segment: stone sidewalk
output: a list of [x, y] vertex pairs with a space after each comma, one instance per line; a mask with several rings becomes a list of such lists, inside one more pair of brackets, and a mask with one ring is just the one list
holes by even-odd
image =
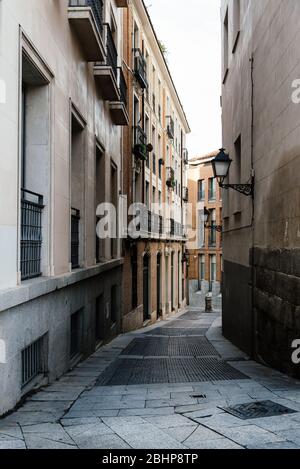
[[[188, 315], [178, 315], [141, 331], [120, 336], [59, 380], [30, 397], [21, 408], [0, 421], [0, 449], [79, 449], [194, 449], [291, 448], [300, 448], [300, 382], [287, 377], [275, 371], [248, 360], [246, 356], [221, 336], [221, 314], [197, 314], [195, 309], [188, 323]], [[150, 372], [152, 384], [145, 383], [137, 385], [99, 385], [99, 378], [112, 369], [118, 360], [143, 360], [146, 367], [148, 357], [123, 355], [133, 340], [149, 337], [158, 338], [157, 344], [169, 344], [168, 336], [178, 337], [181, 333], [185, 336], [205, 336], [216, 351], [213, 357], [199, 356], [200, 363], [211, 360], [211, 369], [221, 362], [242, 375], [237, 379], [192, 381], [193, 377], [188, 375], [185, 382], [153, 383], [153, 376]], [[230, 406], [271, 400], [295, 412], [283, 415], [244, 420], [222, 410]], [[179, 360], [176, 347], [169, 353], [173, 356], [150, 358], [166, 361]], [[162, 375], [154, 373], [154, 378], [159, 381]], [[195, 362], [196, 358], [188, 356], [184, 358]], [[183, 339], [179, 341], [181, 345], [190, 341]], [[114, 376], [121, 380], [118, 369]], [[186, 346], [183, 353], [188, 354], [190, 350]], [[216, 372], [208, 369], [205, 373]], [[143, 353], [147, 355], [146, 347]]]

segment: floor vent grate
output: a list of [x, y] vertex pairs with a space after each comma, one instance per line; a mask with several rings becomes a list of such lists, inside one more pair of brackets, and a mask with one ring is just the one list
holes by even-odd
[[292, 409], [286, 407], [274, 402], [268, 400], [266, 401], [260, 401], [248, 403], [243, 404], [230, 407], [222, 408], [221, 409], [230, 414], [243, 420], [254, 419], [268, 417], [285, 415], [293, 413], [296, 413], [296, 411]]

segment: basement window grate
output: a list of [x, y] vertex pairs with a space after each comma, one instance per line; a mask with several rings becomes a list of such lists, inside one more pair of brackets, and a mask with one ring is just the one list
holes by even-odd
[[274, 402], [268, 400], [266, 401], [260, 401], [248, 403], [243, 404], [230, 407], [219, 407], [226, 412], [234, 416], [243, 420], [253, 419], [285, 415], [290, 414], [298, 412]]
[[44, 372], [43, 346], [44, 342], [44, 337], [42, 337], [37, 340], [29, 345], [29, 346], [22, 350], [22, 355], [21, 359], [22, 361], [22, 370], [21, 368], [22, 378], [21, 387], [23, 388], [35, 378], [35, 377]]

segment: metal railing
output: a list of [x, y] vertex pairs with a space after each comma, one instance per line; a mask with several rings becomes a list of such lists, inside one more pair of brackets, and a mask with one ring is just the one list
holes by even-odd
[[174, 122], [173, 118], [171, 116], [167, 116], [167, 133], [169, 137], [169, 138], [173, 140], [175, 135], [175, 131]]
[[41, 276], [41, 258], [42, 236], [42, 214], [44, 206], [43, 203], [43, 196], [27, 190], [23, 189], [21, 191], [21, 254], [20, 258], [21, 280], [24, 280]]
[[103, 0], [69, 0], [69, 6], [72, 7], [91, 7], [98, 28], [101, 35], [102, 35], [103, 31]]
[[189, 191], [187, 187], [183, 187], [182, 192], [182, 198], [184, 202], [188, 202], [189, 200]]
[[163, 235], [163, 218], [160, 214], [159, 219], [159, 235]]
[[114, 40], [110, 26], [107, 22], [104, 25], [106, 29], [106, 52], [107, 54], [106, 65], [111, 67], [113, 72], [116, 79], [117, 81], [118, 67], [118, 54]]
[[170, 188], [174, 188], [175, 186], [175, 172], [173, 168], [169, 167], [167, 167], [166, 170], [166, 185]]
[[171, 218], [170, 221], [170, 233], [173, 237], [175, 234], [175, 220]]
[[71, 211], [71, 260], [72, 268], [75, 269], [79, 267], [79, 255], [80, 235], [80, 229], [79, 231], [80, 223], [80, 211], [76, 209], [72, 208]]
[[120, 100], [127, 108], [128, 96], [128, 89], [127, 85], [122, 68], [120, 66], [119, 68], [119, 84], [120, 96]]
[[140, 49], [134, 49], [135, 58], [134, 65], [134, 69], [135, 75], [140, 84], [143, 89], [147, 89], [148, 87], [147, 72], [147, 63]]
[[39, 374], [44, 372], [43, 353], [43, 345], [44, 337], [42, 337], [37, 340], [21, 351], [21, 387], [23, 388]]
[[148, 156], [147, 145], [147, 136], [146, 134], [140, 126], [135, 126], [134, 129], [134, 149], [133, 151], [136, 157], [142, 160], [147, 160]]

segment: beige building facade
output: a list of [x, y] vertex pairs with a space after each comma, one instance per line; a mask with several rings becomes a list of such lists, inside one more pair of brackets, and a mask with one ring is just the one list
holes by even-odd
[[[193, 243], [188, 245], [189, 265], [188, 271], [189, 287], [189, 304], [192, 306], [198, 306], [205, 307], [205, 299], [207, 295], [211, 296], [213, 308], [221, 309], [222, 272], [223, 267], [222, 250], [222, 192], [214, 177], [211, 162], [218, 152], [213, 152], [203, 156], [190, 159], [188, 173], [188, 184], [189, 200], [191, 215], [191, 229], [196, 235]], [[208, 217], [206, 223], [204, 217], [204, 211], [207, 211]]]
[[186, 267], [185, 258], [187, 194], [187, 161], [186, 136], [190, 131], [188, 123], [159, 42], [156, 35], [144, 2], [140, 0], [133, 0], [124, 15], [128, 29], [125, 45], [129, 85], [131, 92], [129, 100], [129, 125], [124, 134], [125, 154], [128, 155], [124, 167], [124, 192], [128, 197], [128, 204], [143, 204], [140, 235], [136, 239], [128, 238], [124, 243], [123, 304], [124, 308], [123, 325], [124, 331], [140, 327], [146, 322], [154, 322], [159, 318], [176, 312], [186, 304]]
[[123, 8], [127, 8], [127, 2], [114, 0], [67, 0], [51, 1], [29, 0], [1, 0], [0, 5], [0, 75], [1, 83], [0, 128], [1, 140], [0, 165], [0, 415], [9, 410], [34, 386], [56, 379], [99, 345], [121, 331], [121, 308], [122, 272], [121, 243], [117, 239], [100, 241], [96, 238], [96, 226], [102, 213], [97, 211], [98, 204], [107, 201], [117, 206], [121, 188], [122, 154], [122, 126], [129, 122], [124, 101], [121, 68], [122, 64]]
[[222, 81], [223, 144], [233, 161], [228, 183], [248, 183], [254, 175], [255, 183], [253, 199], [230, 190], [223, 193], [224, 252], [224, 278], [223, 329], [226, 336], [245, 351], [259, 360], [298, 377], [300, 367], [292, 362], [293, 342], [300, 337], [300, 315], [299, 224], [300, 220], [299, 187], [300, 142], [299, 83], [300, 72], [299, 59], [299, 27], [300, 3], [296, 1], [258, 0], [223, 0], [221, 9], [223, 62]]

